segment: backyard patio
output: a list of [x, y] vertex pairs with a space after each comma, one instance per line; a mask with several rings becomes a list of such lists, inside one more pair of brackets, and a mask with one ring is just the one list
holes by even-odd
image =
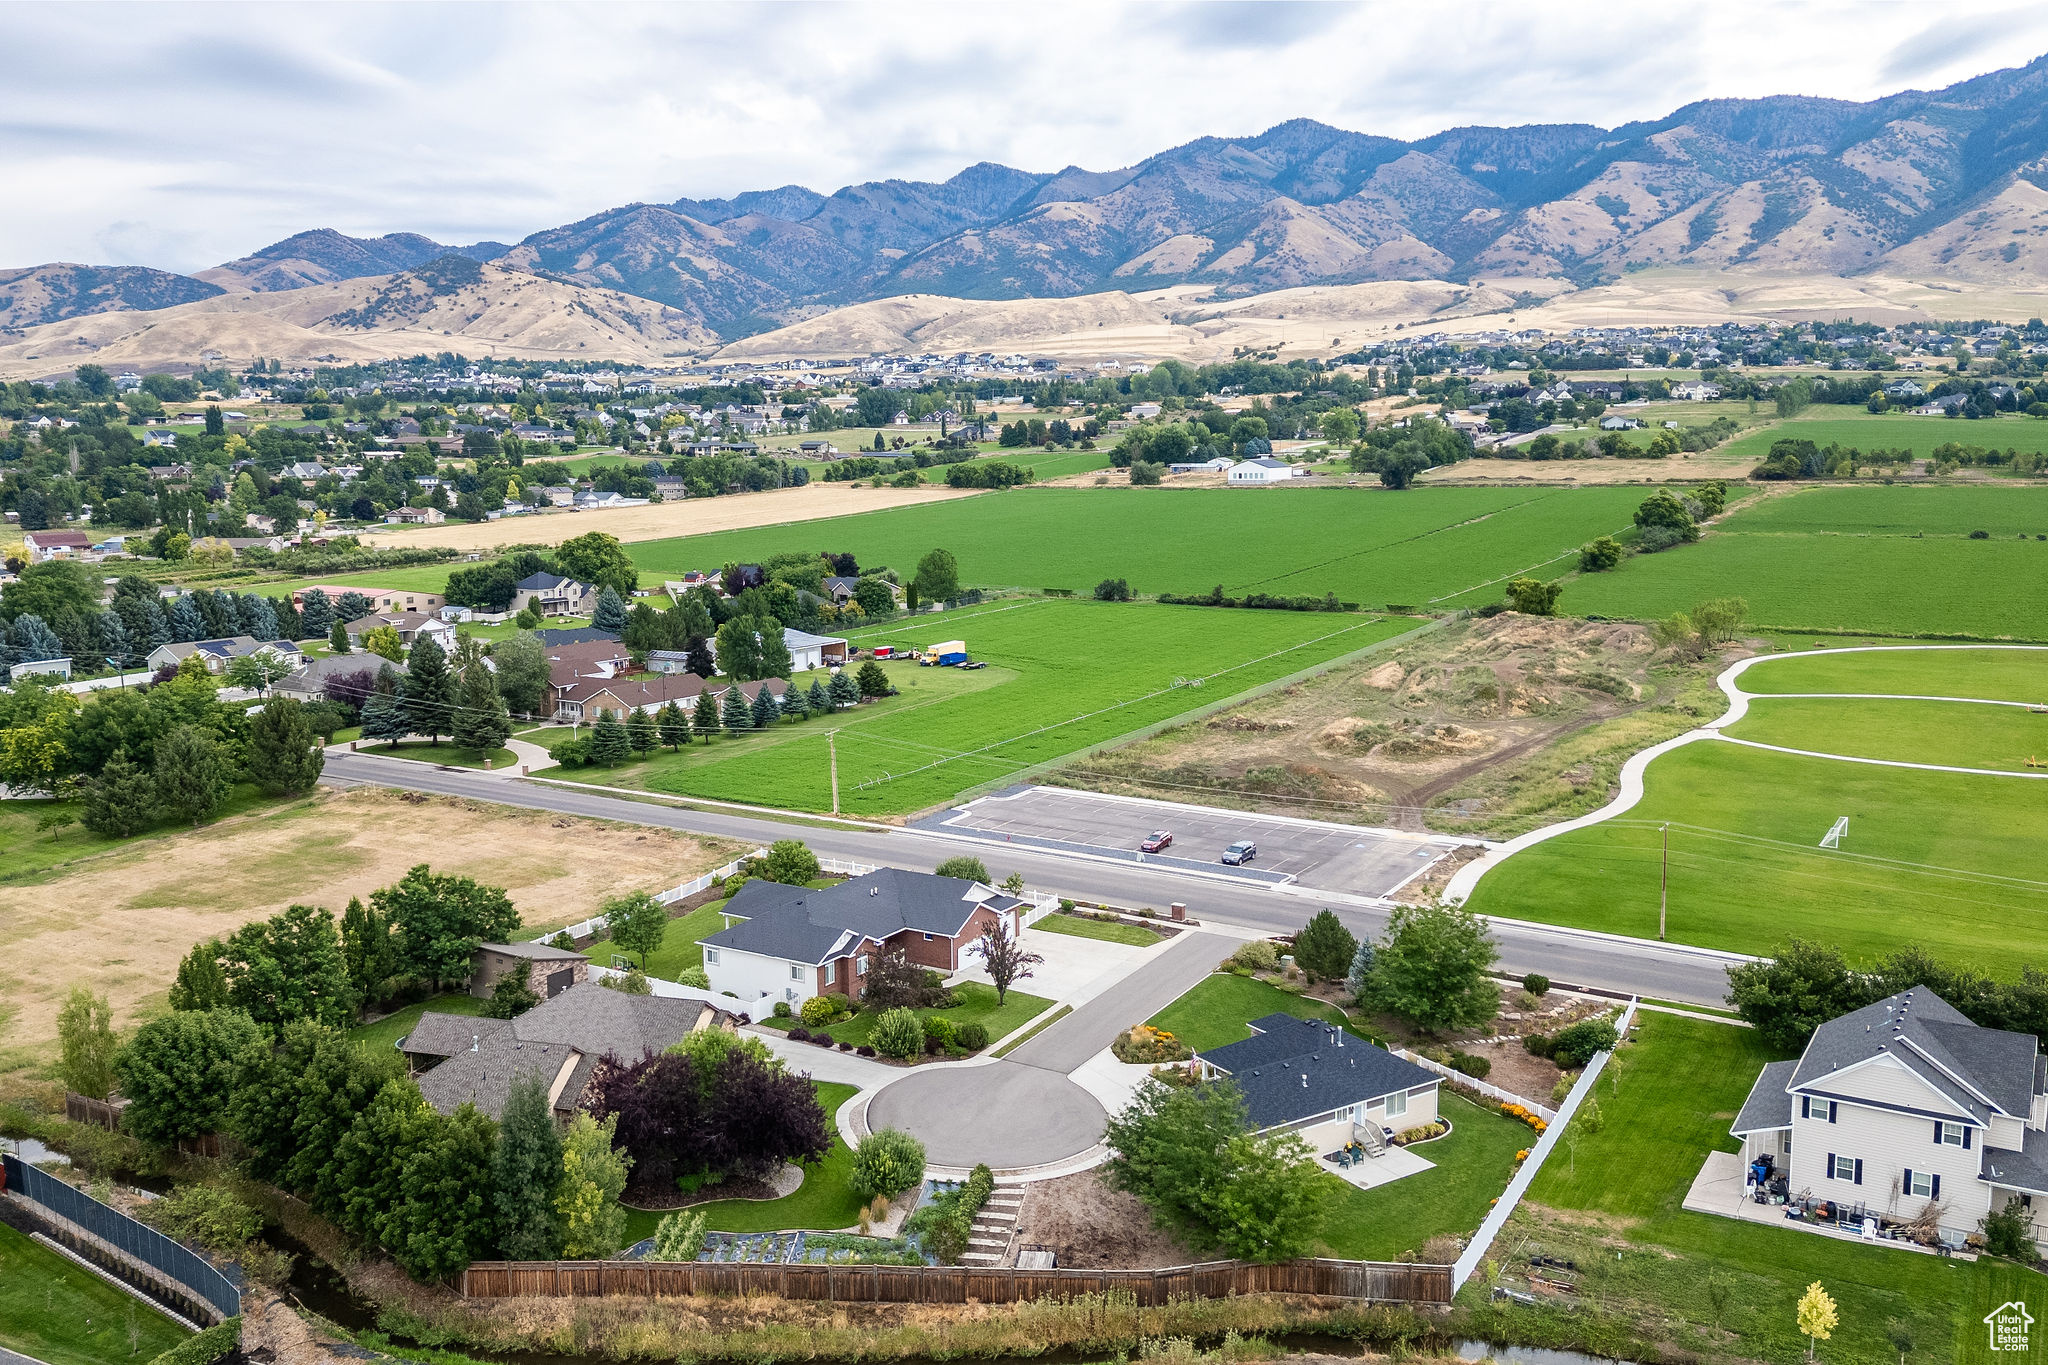
[[1682, 1202], [1682, 1209], [1794, 1230], [1840, 1240], [1934, 1255], [1951, 1254], [1962, 1260], [1976, 1260], [1975, 1253], [1959, 1249], [1946, 1252], [1902, 1237], [1877, 1235], [1875, 1216], [1870, 1221], [1871, 1231], [1864, 1231], [1861, 1224], [1836, 1223], [1789, 1216], [1790, 1204], [1756, 1203], [1748, 1194], [1748, 1170], [1739, 1153], [1711, 1151]]

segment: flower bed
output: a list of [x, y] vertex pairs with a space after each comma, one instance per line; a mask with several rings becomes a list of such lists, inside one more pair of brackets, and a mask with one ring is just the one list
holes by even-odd
[[924, 1265], [933, 1263], [909, 1238], [884, 1239], [848, 1233], [799, 1231], [752, 1234], [708, 1233], [698, 1261], [715, 1263]]
[[1112, 1044], [1112, 1054], [1123, 1063], [1152, 1065], [1188, 1061], [1193, 1055], [1193, 1049], [1169, 1032], [1141, 1022], [1118, 1036]]

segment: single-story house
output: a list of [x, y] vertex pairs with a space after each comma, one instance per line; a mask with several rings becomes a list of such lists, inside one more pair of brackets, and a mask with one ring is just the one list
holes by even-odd
[[437, 615], [416, 611], [375, 612], [347, 623], [345, 629], [352, 644], [359, 647], [362, 637], [369, 631], [381, 626], [389, 626], [397, 632], [401, 643], [409, 647], [421, 636], [431, 639], [445, 651], [454, 649], [457, 633], [453, 625], [443, 620]]
[[525, 972], [530, 988], [545, 1001], [588, 979], [589, 957], [575, 950], [555, 947], [545, 942], [482, 943], [473, 954], [469, 993], [476, 998], [490, 998], [499, 980], [509, 974]]
[[1602, 430], [1611, 431], [1620, 431], [1640, 428], [1642, 424], [1639, 419], [1615, 415], [1608, 415], [1601, 418], [1599, 425]]
[[785, 627], [783, 631], [784, 645], [791, 655], [793, 671], [802, 672], [828, 666], [838, 666], [845, 662], [847, 655], [847, 642], [844, 638], [820, 636]]
[[1169, 467], [1170, 472], [1177, 474], [1212, 472], [1226, 472], [1232, 468], [1235, 462], [1226, 457], [1219, 456], [1206, 461], [1172, 463]]
[[1319, 1154], [1334, 1151], [1357, 1139], [1373, 1152], [1383, 1143], [1386, 1129], [1395, 1133], [1429, 1124], [1437, 1120], [1439, 1077], [1341, 1028], [1316, 1020], [1275, 1013], [1251, 1022], [1254, 1037], [1196, 1054], [1205, 1078], [1229, 1077], [1243, 1095], [1254, 1131], [1295, 1131]]
[[713, 704], [722, 706], [725, 694], [736, 685], [750, 706], [764, 686], [779, 700], [787, 693], [789, 684], [780, 678], [734, 684], [724, 681], [710, 683], [695, 674], [684, 672], [637, 680], [584, 678], [556, 691], [555, 717], [558, 721], [595, 722], [602, 712], [622, 719], [639, 710], [656, 711], [672, 700], [686, 713], [691, 713], [702, 698], [711, 697]]
[[281, 640], [262, 642], [245, 635], [201, 641], [168, 643], [153, 650], [146, 656], [146, 664], [152, 671], [181, 663], [188, 656], [199, 655], [211, 674], [222, 674], [232, 659], [262, 653], [272, 655], [280, 662], [295, 669], [306, 662], [296, 643]]
[[293, 590], [291, 595], [294, 608], [302, 608], [305, 595], [313, 591], [324, 592], [332, 607], [344, 593], [355, 592], [369, 601], [370, 610], [378, 612], [433, 611], [446, 603], [442, 595], [406, 590], [384, 589], [352, 584], [347, 586], [319, 585]]
[[446, 517], [441, 510], [431, 507], [408, 507], [393, 508], [386, 514], [385, 519], [388, 523], [422, 525], [438, 525], [445, 523]]
[[1797, 1060], [1766, 1064], [1731, 1127], [1746, 1167], [1768, 1158], [1770, 1184], [1784, 1176], [1786, 1191], [1850, 1207], [1865, 1206], [1873, 1216], [1910, 1222], [1935, 1205], [1942, 1235], [1953, 1242], [1977, 1230], [1985, 1215], [2015, 1202], [2027, 1211], [2037, 1245], [2048, 1252], [2048, 1071], [2035, 1035], [1979, 1027], [1925, 986], [1916, 986], [1820, 1025]]
[[307, 659], [299, 669], [273, 686], [274, 692], [308, 701], [324, 699], [327, 683], [334, 678], [368, 670], [373, 675], [387, 667], [402, 675], [405, 670], [404, 665], [361, 652], [344, 655], [333, 655]]
[[571, 986], [514, 1020], [497, 1020], [427, 1011], [397, 1046], [417, 1074], [422, 1094], [442, 1114], [452, 1114], [466, 1101], [494, 1119], [501, 1118], [513, 1081], [537, 1076], [546, 1088], [557, 1121], [566, 1122], [574, 1115], [598, 1063], [608, 1057], [631, 1063], [664, 1051], [691, 1033], [713, 1028], [735, 1030], [736, 1017], [700, 999], [631, 995], [588, 981]]
[[41, 563], [56, 559], [82, 558], [92, 547], [91, 537], [85, 532], [62, 530], [40, 530], [26, 533], [23, 539], [31, 563]]
[[1258, 485], [1282, 482], [1294, 478], [1294, 472], [1291, 466], [1285, 462], [1268, 456], [1260, 456], [1231, 465], [1226, 474], [1226, 482], [1233, 485]]
[[72, 660], [66, 656], [61, 658], [21, 662], [11, 666], [8, 673], [10, 682], [31, 676], [41, 676], [69, 680], [72, 675]]
[[818, 994], [837, 994], [858, 1001], [876, 956], [901, 950], [909, 962], [950, 974], [967, 965], [968, 951], [991, 925], [1006, 923], [1013, 934], [1022, 928], [1019, 913], [1026, 903], [977, 882], [894, 868], [885, 868], [821, 889], [751, 880], [724, 906], [724, 916], [737, 922], [702, 940], [705, 968], [713, 989], [752, 1000], [769, 994], [794, 1004]]
[[598, 592], [592, 585], [540, 570], [517, 583], [508, 609], [516, 614], [531, 607], [540, 616], [581, 614], [594, 608]]

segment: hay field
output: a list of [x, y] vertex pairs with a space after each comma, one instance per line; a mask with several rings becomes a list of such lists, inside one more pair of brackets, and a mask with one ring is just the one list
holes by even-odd
[[72, 985], [81, 982], [109, 995], [119, 1026], [160, 1008], [179, 961], [194, 943], [301, 902], [340, 912], [351, 896], [366, 897], [419, 863], [505, 887], [530, 926], [569, 924], [595, 913], [601, 899], [624, 891], [665, 889], [715, 867], [742, 849], [709, 839], [447, 798], [414, 799], [380, 789], [321, 790], [308, 800], [187, 831], [147, 838], [0, 886], [0, 1030], [11, 1044], [39, 1044], [55, 1038], [55, 1014]]

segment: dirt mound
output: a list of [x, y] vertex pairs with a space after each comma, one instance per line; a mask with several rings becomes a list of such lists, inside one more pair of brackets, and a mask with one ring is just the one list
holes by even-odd
[[1393, 691], [1399, 688], [1408, 675], [1401, 663], [1389, 660], [1364, 675], [1362, 681], [1368, 686], [1381, 691]]
[[1393, 731], [1389, 725], [1356, 717], [1344, 717], [1326, 726], [1317, 734], [1316, 742], [1319, 747], [1337, 752], [1361, 754], [1392, 737]]
[[1250, 733], [1285, 732], [1296, 728], [1296, 721], [1281, 719], [1260, 719], [1232, 712], [1214, 717], [1207, 722], [1208, 728], [1227, 732]]
[[1375, 750], [1375, 755], [1406, 761], [1421, 761], [1444, 757], [1463, 757], [1485, 752], [1499, 743], [1497, 736], [1452, 723], [1426, 727], [1389, 739]]

